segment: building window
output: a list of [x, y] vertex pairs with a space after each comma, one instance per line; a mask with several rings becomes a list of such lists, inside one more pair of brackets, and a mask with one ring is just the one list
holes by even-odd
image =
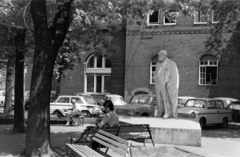
[[92, 55], [92, 56], [89, 57], [86, 62], [85, 76], [84, 85], [85, 85], [84, 92], [105, 93], [111, 93], [111, 60], [103, 56], [97, 56], [97, 57]]
[[200, 59], [199, 64], [199, 85], [217, 85], [218, 83], [218, 60], [215, 56], [209, 55], [205, 55]]
[[176, 12], [171, 11], [167, 11], [167, 13], [166, 11], [163, 17], [163, 24], [166, 25], [176, 25]]
[[206, 13], [201, 12], [203, 11], [196, 11], [194, 14], [194, 24], [207, 24], [208, 18], [208, 14]]
[[212, 12], [212, 16], [211, 20], [213, 20], [210, 22], [214, 23], [218, 23], [219, 21], [218, 17], [217, 17], [215, 13], [214, 15], [214, 9]]
[[148, 14], [147, 17], [147, 24], [150, 25], [159, 25], [159, 16], [160, 12], [158, 9], [157, 11], [153, 11], [153, 12]]
[[158, 55], [157, 55], [153, 57], [150, 62], [150, 84], [155, 84], [155, 82], [153, 78], [155, 70], [156, 70], [156, 64], [158, 61]]

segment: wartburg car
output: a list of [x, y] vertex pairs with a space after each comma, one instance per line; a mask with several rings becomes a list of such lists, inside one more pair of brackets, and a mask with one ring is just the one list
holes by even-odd
[[125, 105], [119, 106], [115, 106], [116, 110], [116, 112], [118, 115], [131, 116], [153, 116], [154, 111], [156, 106], [156, 96], [154, 95], [142, 94], [137, 95], [133, 96], [129, 103]]
[[54, 102], [50, 103], [50, 113], [53, 114], [58, 113], [58, 111], [63, 112], [63, 110], [70, 109], [71, 109], [73, 105], [71, 103], [74, 98], [78, 104], [81, 104], [81, 109], [83, 114], [85, 115], [89, 115], [89, 116], [101, 113], [102, 111], [98, 105], [96, 105], [96, 103], [92, 98], [88, 98], [81, 96], [61, 95], [63, 96], [59, 96]]
[[188, 117], [196, 119], [198, 121], [199, 121], [201, 128], [203, 128], [207, 125], [212, 124], [221, 124], [222, 127], [226, 127], [228, 126], [228, 122], [231, 121], [232, 117], [232, 111], [227, 109], [226, 110], [223, 103], [221, 99], [204, 98], [193, 98], [195, 99], [190, 99], [186, 102], [184, 107], [178, 109], [178, 113], [179, 117]]

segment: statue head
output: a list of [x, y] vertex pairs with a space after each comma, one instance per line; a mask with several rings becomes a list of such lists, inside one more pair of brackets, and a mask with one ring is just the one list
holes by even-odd
[[165, 50], [160, 50], [158, 54], [158, 59], [160, 62], [164, 61], [167, 57], [168, 56], [168, 52]]

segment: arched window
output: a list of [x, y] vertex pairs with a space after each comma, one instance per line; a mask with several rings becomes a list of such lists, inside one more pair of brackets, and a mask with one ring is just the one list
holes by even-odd
[[200, 58], [199, 65], [199, 85], [217, 85], [218, 83], [218, 60], [215, 56], [211, 55], [204, 55]]
[[92, 55], [87, 59], [86, 64], [87, 65], [85, 71], [85, 78], [84, 83], [85, 81], [85, 87], [84, 91], [86, 92], [103, 93], [111, 93], [111, 63], [110, 59], [107, 58], [101, 55], [102, 56], [96, 56]]
[[156, 68], [156, 64], [158, 61], [158, 55], [157, 55], [153, 57], [152, 58], [150, 62], [150, 84], [155, 84], [153, 77], [154, 76], [153, 73], [154, 73]]

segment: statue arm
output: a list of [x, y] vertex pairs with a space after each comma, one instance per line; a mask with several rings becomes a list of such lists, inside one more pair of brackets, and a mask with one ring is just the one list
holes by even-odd
[[177, 66], [175, 62], [172, 62], [170, 75], [169, 78], [169, 82], [167, 84], [167, 88], [171, 88], [175, 89], [178, 88], [179, 80], [179, 76]]

